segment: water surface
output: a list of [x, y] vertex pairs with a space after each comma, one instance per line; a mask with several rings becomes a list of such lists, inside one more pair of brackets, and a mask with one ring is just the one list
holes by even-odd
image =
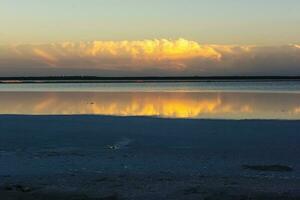
[[49, 91], [55, 92], [62, 91], [85, 92], [217, 92], [215, 91], [224, 92], [261, 92], [265, 93], [269, 92], [276, 93], [300, 93], [300, 81], [212, 81], [208, 82], [174, 82], [170, 83], [166, 82], [156, 82], [134, 83], [34, 83], [6, 84], [0, 84], [0, 91], [22, 91], [20, 92], [29, 91], [38, 91], [42, 92]]
[[299, 82], [212, 82], [190, 83], [119, 83], [57, 84], [4, 84], [0, 85], [0, 114], [55, 115], [74, 115], [82, 114], [87, 115], [138, 116], [151, 116], [169, 118], [224, 119], [300, 119], [300, 87]]

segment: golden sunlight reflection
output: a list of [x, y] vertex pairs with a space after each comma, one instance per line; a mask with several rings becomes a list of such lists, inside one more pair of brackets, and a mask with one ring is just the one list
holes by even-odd
[[300, 119], [300, 94], [284, 94], [242, 93], [189, 93], [179, 92], [181, 93], [145, 92], [132, 92], [116, 93], [102, 92], [98, 93], [86, 92], [84, 93], [76, 92], [0, 92], [0, 114], [28, 114], [43, 115], [47, 114], [54, 115], [86, 114], [124, 116], [154, 116], [170, 118], [208, 118], [241, 119]]

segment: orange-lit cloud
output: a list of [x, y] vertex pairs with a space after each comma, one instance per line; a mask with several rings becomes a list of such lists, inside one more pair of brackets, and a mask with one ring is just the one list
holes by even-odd
[[75, 68], [77, 63], [72, 61], [80, 60], [89, 64], [90, 66], [102, 68], [114, 68], [124, 66], [126, 67], [135, 66], [143, 67], [145, 65], [157, 65], [167, 63], [174, 65], [184, 65], [185, 61], [190, 59], [197, 58], [216, 60], [220, 59], [222, 55], [212, 47], [199, 45], [197, 42], [185, 40], [186, 39], [170, 40], [163, 39], [159, 40], [127, 41], [104, 41], [84, 42], [74, 43], [70, 42], [41, 45], [18, 45], [13, 47], [13, 49], [18, 55], [27, 57], [28, 59], [37, 60], [46, 65], [53, 66], [69, 67], [68, 62], [72, 63]]
[[23, 74], [52, 75], [48, 73], [53, 73], [59, 75], [65, 74], [76, 75], [82, 74], [87, 75], [161, 75], [266, 75], [291, 75], [300, 74], [300, 50], [299, 45], [292, 45], [269, 47], [226, 45], [202, 45], [197, 42], [184, 39], [173, 40], [161, 39], [153, 40], [129, 41], [114, 41], [70, 42], [43, 44], [35, 44], [4, 46], [0, 46], [0, 71], [2, 74], [19, 75]]
[[36, 56], [41, 58], [41, 60], [42, 60], [47, 64], [50, 66], [54, 66], [55, 64], [58, 60], [58, 59], [49, 53], [40, 49], [36, 48], [37, 49], [33, 49], [33, 51]]
[[300, 106], [295, 108], [289, 113], [292, 114], [300, 114]]

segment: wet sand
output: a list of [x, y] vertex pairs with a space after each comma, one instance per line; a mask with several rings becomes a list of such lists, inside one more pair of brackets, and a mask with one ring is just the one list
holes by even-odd
[[300, 121], [252, 120], [202, 120], [164, 119], [140, 117], [71, 116], [23, 116], [1, 115], [0, 123], [0, 199], [135, 199], [300, 199], [300, 158], [300, 132]]

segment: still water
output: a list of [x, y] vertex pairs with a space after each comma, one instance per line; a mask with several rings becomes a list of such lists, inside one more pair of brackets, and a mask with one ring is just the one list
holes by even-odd
[[183, 83], [111, 83], [61, 84], [0, 84], [0, 114], [66, 115], [79, 114], [107, 115], [118, 116], [150, 116], [170, 118], [225, 119], [300, 119], [300, 82], [217, 82]]

